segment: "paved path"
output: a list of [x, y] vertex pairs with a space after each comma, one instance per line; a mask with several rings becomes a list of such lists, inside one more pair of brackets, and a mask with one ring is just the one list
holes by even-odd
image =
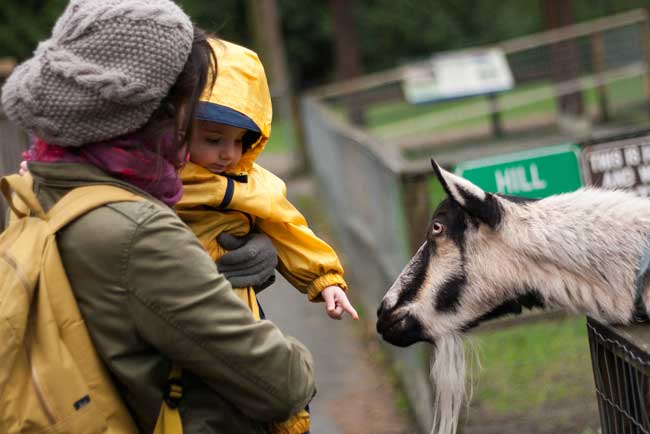
[[377, 343], [363, 336], [362, 323], [353, 322], [348, 316], [342, 321], [331, 320], [326, 314], [322, 303], [310, 303], [279, 275], [278, 282], [261, 294], [259, 298], [267, 317], [278, 325], [284, 332], [297, 338], [307, 346], [314, 354], [318, 393], [312, 404], [312, 434], [415, 434], [415, 430], [409, 427], [404, 412], [397, 409], [397, 394], [389, 377], [381, 366]]
[[[373, 332], [374, 326], [373, 319], [355, 322], [348, 317], [340, 321], [330, 319], [326, 314], [323, 303], [308, 303], [306, 296], [296, 290], [278, 274], [276, 283], [260, 294], [259, 299], [268, 318], [274, 322], [287, 334], [296, 337], [308, 347], [314, 354], [318, 393], [312, 404], [312, 434], [415, 434], [404, 408], [399, 409], [398, 400], [403, 402], [382, 362], [382, 356]], [[313, 186], [309, 180], [288, 184], [289, 195], [295, 205], [300, 208], [301, 198], [313, 196]], [[274, 167], [273, 161], [264, 161], [263, 165], [282, 177], [282, 167]], [[308, 219], [315, 216], [306, 215]]]

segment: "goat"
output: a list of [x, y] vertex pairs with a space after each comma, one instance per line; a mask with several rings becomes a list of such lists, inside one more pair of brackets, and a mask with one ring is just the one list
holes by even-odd
[[405, 267], [383, 298], [378, 309], [377, 331], [388, 343], [403, 347], [422, 341], [433, 344], [435, 350], [430, 374], [435, 386], [434, 396], [435, 406], [432, 433], [455, 434], [462, 404], [465, 399], [465, 364], [462, 334], [485, 321], [511, 313], [521, 313], [523, 308], [551, 308], [589, 315], [607, 323], [624, 324], [646, 321], [650, 301], [646, 295], [650, 280], [645, 278], [645, 269], [650, 258], [650, 199], [627, 192], [587, 188], [538, 200], [518, 198], [489, 193], [468, 181], [442, 169], [432, 160], [434, 171], [448, 196], [437, 208], [426, 232], [426, 240]]

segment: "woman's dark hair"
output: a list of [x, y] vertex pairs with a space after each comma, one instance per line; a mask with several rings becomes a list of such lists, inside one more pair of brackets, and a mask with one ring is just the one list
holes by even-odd
[[[205, 88], [209, 77], [214, 84], [217, 72], [217, 59], [208, 41], [208, 34], [194, 25], [194, 37], [191, 51], [182, 71], [166, 96], [151, 117], [144, 129], [145, 134], [149, 137], [152, 143], [157, 143], [159, 152], [172, 161], [178, 157], [178, 153], [184, 145], [190, 143], [193, 130], [193, 122], [199, 103], [199, 99]], [[174, 132], [172, 149], [161, 149], [160, 133], [168, 129], [163, 127], [169, 126], [173, 122]], [[168, 153], [173, 153], [173, 155], [164, 155]]]
[[260, 139], [261, 133], [251, 130], [247, 130], [244, 134], [242, 138], [242, 153], [245, 153], [250, 150], [255, 143]]

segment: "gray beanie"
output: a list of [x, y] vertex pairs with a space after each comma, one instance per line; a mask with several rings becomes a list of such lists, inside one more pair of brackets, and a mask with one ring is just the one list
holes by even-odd
[[193, 40], [193, 27], [189, 17], [171, 0], [72, 0], [55, 25], [50, 38], [40, 43], [32, 58], [17, 66], [2, 88], [2, 104], [9, 119], [49, 143], [65, 146], [76, 146], [109, 139], [137, 130], [147, 122], [181, 72], [190, 53]]

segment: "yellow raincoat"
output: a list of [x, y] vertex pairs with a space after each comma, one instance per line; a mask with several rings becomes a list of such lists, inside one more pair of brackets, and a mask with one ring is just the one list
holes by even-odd
[[[218, 74], [212, 89], [207, 89], [201, 97], [201, 103], [224, 106], [245, 115], [253, 121], [261, 132], [259, 140], [243, 155], [238, 166], [228, 174], [219, 175], [190, 162], [180, 171], [185, 193], [176, 207], [179, 215], [191, 228], [215, 261], [225, 253], [215, 239], [223, 231], [238, 236], [247, 234], [254, 228], [269, 236], [277, 249], [279, 262], [278, 270], [292, 285], [307, 295], [310, 301], [322, 301], [320, 294], [326, 286], [337, 285], [347, 290], [341, 263], [333, 249], [310, 230], [304, 217], [286, 198], [286, 186], [282, 180], [254, 162], [265, 146], [271, 132], [272, 108], [270, 95], [263, 67], [257, 55], [246, 48], [224, 41], [210, 40], [218, 61]], [[309, 414], [302, 411], [283, 424], [277, 424], [271, 432], [275, 434], [301, 434], [309, 430]], [[256, 319], [260, 318], [255, 292], [252, 288], [235, 289], [239, 296], [251, 309]]]

